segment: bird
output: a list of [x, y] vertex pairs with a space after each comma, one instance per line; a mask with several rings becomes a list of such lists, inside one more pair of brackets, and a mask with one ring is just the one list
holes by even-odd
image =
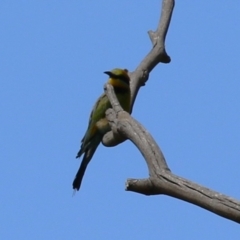
[[[87, 131], [81, 141], [80, 149], [77, 154], [76, 158], [80, 158], [84, 154], [83, 158], [77, 173], [72, 184], [74, 191], [79, 191], [85, 171], [87, 167], [103, 137], [107, 132], [111, 131], [111, 129], [106, 118], [105, 113], [107, 109], [111, 108], [111, 104], [106, 94], [104, 92], [98, 99], [95, 104], [90, 115]], [[112, 85], [117, 98], [120, 104], [124, 111], [130, 113], [130, 102], [131, 98], [130, 83], [130, 78], [127, 69], [116, 68], [112, 70], [103, 72], [109, 76], [107, 83]]]

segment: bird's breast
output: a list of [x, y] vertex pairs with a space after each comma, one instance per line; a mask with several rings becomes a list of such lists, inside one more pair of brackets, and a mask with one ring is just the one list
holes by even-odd
[[116, 95], [120, 104], [124, 111], [125, 111], [129, 112], [130, 110], [130, 99], [131, 95], [130, 94], [130, 90], [126, 91], [127, 90], [123, 91], [120, 91], [116, 90], [118, 91], [115, 90]]

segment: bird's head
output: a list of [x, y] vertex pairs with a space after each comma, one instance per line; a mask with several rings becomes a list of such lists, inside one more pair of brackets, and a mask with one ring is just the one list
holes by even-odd
[[104, 73], [108, 75], [109, 77], [108, 83], [112, 85], [114, 87], [125, 88], [129, 88], [130, 80], [130, 78], [128, 74], [128, 70], [127, 69], [123, 69], [117, 68], [110, 71], [105, 71]]

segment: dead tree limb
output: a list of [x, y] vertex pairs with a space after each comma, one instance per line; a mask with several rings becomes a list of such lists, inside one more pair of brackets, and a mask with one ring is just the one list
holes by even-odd
[[[112, 105], [113, 109], [109, 109], [106, 113], [107, 118], [111, 127], [112, 131], [105, 135], [102, 142], [106, 146], [114, 146], [129, 138], [132, 141], [142, 154], [147, 164], [149, 171], [149, 178], [145, 179], [128, 179], [126, 183], [126, 190], [148, 195], [163, 194], [183, 200], [203, 208], [227, 219], [240, 223], [240, 202], [232, 198], [199, 185], [176, 175], [171, 172], [159, 147], [152, 137], [143, 126], [131, 117], [128, 113], [123, 111], [117, 100], [111, 85], [105, 85], [105, 91]], [[153, 47], [134, 72], [130, 73], [131, 83], [131, 106], [133, 107], [136, 97], [141, 86], [143, 86], [148, 79], [149, 74], [154, 67], [159, 63], [169, 63], [171, 59], [167, 54], [165, 48], [165, 40], [174, 7], [174, 0], [163, 0], [162, 7], [161, 16], [156, 32], [150, 31], [148, 33], [152, 43]]]
[[149, 179], [128, 179], [126, 183], [126, 190], [148, 195], [152, 195], [163, 194], [183, 200], [203, 208], [230, 220], [240, 223], [240, 201], [234, 199], [220, 193], [214, 191], [178, 176], [173, 174], [170, 170], [162, 153], [159, 147], [153, 138], [141, 124], [134, 119], [126, 112], [122, 109], [116, 97], [111, 85], [107, 84], [105, 87], [105, 91], [112, 105], [113, 109], [107, 109], [106, 116], [114, 134], [123, 136], [123, 137], [132, 141], [142, 154], [147, 164], [149, 171]]
[[[153, 46], [151, 50], [141, 62], [134, 72], [129, 73], [131, 79], [130, 83], [131, 91], [131, 108], [132, 110], [137, 95], [140, 87], [145, 85], [145, 83], [148, 79], [149, 74], [158, 63], [169, 63], [171, 60], [166, 52], [165, 45], [165, 40], [170, 22], [175, 2], [174, 0], [163, 0], [162, 5], [161, 16], [159, 21], [158, 26], [156, 31], [148, 31], [149, 36]], [[113, 136], [113, 132], [111, 131], [105, 135], [102, 141], [103, 145], [108, 147], [115, 146], [127, 139], [125, 139], [117, 135]]]

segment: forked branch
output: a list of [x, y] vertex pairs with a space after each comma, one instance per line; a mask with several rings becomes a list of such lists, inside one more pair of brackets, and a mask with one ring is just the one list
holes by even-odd
[[107, 118], [114, 134], [122, 136], [132, 141], [142, 154], [147, 164], [149, 171], [149, 179], [128, 179], [126, 185], [126, 190], [148, 195], [162, 194], [174, 197], [188, 202], [210, 211], [218, 215], [239, 223], [240, 223], [240, 201], [234, 199], [220, 193], [214, 191], [173, 174], [168, 167], [164, 157], [159, 147], [155, 141], [145, 128], [122, 109], [114, 93], [112, 86], [107, 84], [105, 87], [105, 91], [112, 105], [113, 109], [107, 110], [106, 115]]
[[[126, 190], [148, 195], [162, 194], [174, 197], [196, 205], [212, 212], [218, 215], [236, 222], [240, 224], [240, 201], [234, 199], [214, 191], [173, 174], [170, 170], [159, 147], [152, 137], [143, 126], [131, 117], [128, 113], [123, 111], [116, 98], [114, 91], [110, 85], [105, 85], [105, 91], [114, 109], [109, 109], [106, 114], [108, 120], [111, 127], [112, 131], [105, 135], [102, 142], [106, 146], [114, 146], [129, 138], [132, 141], [142, 154], [147, 164], [149, 171], [149, 178], [145, 179], [128, 179], [126, 185]], [[143, 86], [148, 79], [149, 74], [154, 67], [159, 63], [170, 63], [170, 58], [165, 51], [165, 40], [174, 7], [174, 0], [163, 0], [161, 16], [156, 32], [150, 31], [148, 33], [153, 45], [151, 50], [142, 61], [135, 71], [130, 74], [131, 82], [131, 106], [133, 107], [136, 97], [141, 86]]]
[[[130, 83], [131, 91], [131, 108], [132, 110], [137, 95], [140, 87], [145, 85], [145, 83], [148, 79], [148, 77], [153, 68], [159, 63], [169, 63], [171, 60], [169, 56], [167, 55], [165, 47], [165, 40], [170, 22], [175, 2], [174, 0], [162, 0], [161, 16], [158, 24], [157, 31], [149, 31], [148, 33], [153, 46], [149, 53], [145, 57], [134, 71], [129, 74], [131, 79]], [[103, 145], [110, 147], [115, 146], [124, 141], [125, 139], [118, 136], [114, 136], [112, 131], [105, 135], [102, 141]]]

